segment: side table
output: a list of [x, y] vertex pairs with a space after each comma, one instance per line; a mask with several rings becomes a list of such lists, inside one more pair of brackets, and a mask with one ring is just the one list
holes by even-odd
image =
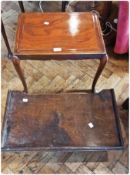
[[[98, 150], [123, 149], [123, 143], [120, 128], [119, 118], [116, 105], [114, 93], [112, 89], [103, 91], [99, 93], [94, 93], [96, 83], [103, 70], [108, 58], [103, 40], [99, 21], [96, 14], [87, 12], [85, 13], [24, 13], [19, 16], [14, 53], [12, 54], [9, 49], [9, 55], [22, 82], [24, 87], [24, 92], [28, 91], [22, 70], [20, 66], [20, 60], [40, 60], [42, 61], [54, 59], [60, 61], [69, 59], [73, 60], [82, 59], [99, 59], [100, 63], [92, 84], [92, 91], [89, 93], [85, 92], [73, 93], [67, 93], [35, 95], [30, 95], [26, 93], [14, 91], [9, 91], [8, 95], [2, 132], [2, 150], [10, 151], [41, 150], [52, 150], [75, 151]], [[2, 28], [4, 34], [4, 25]]]
[[[100, 63], [93, 82], [92, 87], [92, 92], [94, 92], [96, 83], [107, 61], [107, 55], [102, 37], [102, 33], [97, 15], [96, 14], [85, 12], [87, 13], [24, 13], [19, 16], [15, 45], [15, 49], [13, 55], [9, 49], [9, 56], [13, 62], [15, 68], [18, 73], [20, 78], [22, 81], [24, 87], [24, 91], [27, 92], [27, 86], [24, 77], [23, 72], [20, 66], [20, 60], [28, 60], [26, 59], [35, 60], [42, 60], [42, 61], [50, 59], [64, 60], [71, 59], [100, 59]], [[4, 32], [4, 27], [2, 24], [3, 34]]]

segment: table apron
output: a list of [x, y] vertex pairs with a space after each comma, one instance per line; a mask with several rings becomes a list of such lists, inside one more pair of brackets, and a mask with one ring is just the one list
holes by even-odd
[[58, 61], [63, 60], [76, 60], [91, 59], [99, 59], [103, 58], [108, 54], [104, 53], [102, 54], [67, 54], [63, 55], [59, 54], [49, 55], [23, 55], [13, 54], [17, 56], [18, 56], [20, 60], [42, 60], [40, 61], [44, 60], [42, 61], [47, 60], [60, 60]]

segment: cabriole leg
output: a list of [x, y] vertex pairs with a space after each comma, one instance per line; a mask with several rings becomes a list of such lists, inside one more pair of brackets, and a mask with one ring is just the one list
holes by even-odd
[[100, 59], [100, 63], [94, 78], [92, 85], [92, 92], [95, 93], [95, 87], [98, 80], [106, 64], [108, 60], [107, 54], [106, 56]]

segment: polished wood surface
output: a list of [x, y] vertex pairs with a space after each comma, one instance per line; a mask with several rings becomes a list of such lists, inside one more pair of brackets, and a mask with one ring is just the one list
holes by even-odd
[[[99, 77], [102, 72], [107, 61], [107, 56], [102, 36], [102, 33], [97, 15], [94, 13], [87, 12], [83, 13], [77, 13], [24, 13], [19, 16], [16, 38], [14, 55], [20, 59], [41, 60], [49, 60], [53, 59], [57, 60], [74, 59], [100, 59], [100, 63], [96, 73], [94, 79], [92, 86], [92, 92], [95, 92], [95, 86]], [[27, 87], [26, 83], [23, 83], [24, 89], [27, 92]], [[25, 82], [24, 78], [21, 82]]]
[[88, 93], [65, 93], [53, 94], [33, 95], [29, 95], [16, 91], [10, 91], [8, 95], [3, 131], [2, 140], [2, 150], [42, 150], [46, 149], [53, 150], [67, 150], [65, 151], [74, 150], [91, 150], [120, 149], [122, 146], [122, 142], [121, 138], [118, 118], [114, 98], [114, 94], [113, 90], [104, 90], [98, 94]]
[[62, 58], [69, 59], [68, 55], [73, 56], [73, 58], [77, 58], [76, 55], [82, 58], [82, 55], [84, 55], [84, 59], [88, 55], [93, 55], [96, 59], [98, 56], [102, 57], [102, 55], [106, 54], [99, 21], [97, 15], [93, 13], [87, 13], [89, 12], [81, 13], [73, 13], [24, 13], [19, 16], [17, 32], [15, 46], [15, 54], [21, 58], [24, 56], [29, 59], [31, 57], [32, 59], [39, 55], [41, 59], [45, 59], [44, 55], [45, 56], [52, 56], [59, 55], [58, 59]]

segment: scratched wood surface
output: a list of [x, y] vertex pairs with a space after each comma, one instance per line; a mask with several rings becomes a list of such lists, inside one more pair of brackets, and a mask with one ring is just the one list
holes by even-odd
[[[69, 152], [71, 153], [50, 152], [44, 151], [16, 153], [2, 153], [2, 173], [8, 174], [9, 173], [25, 173], [23, 174], [32, 173], [39, 173], [43, 174], [50, 173], [78, 173], [93, 174], [101, 173], [110, 174], [112, 173], [117, 174], [121, 174], [128, 173], [128, 113], [122, 110], [121, 107], [122, 102], [128, 97], [128, 55], [115, 55], [112, 53], [112, 49], [107, 48], [109, 55], [109, 61], [97, 85], [97, 90], [108, 88], [114, 88], [116, 95], [117, 102], [119, 107], [119, 111], [121, 122], [121, 126], [125, 143], [125, 150], [123, 151], [96, 152], [77, 153]], [[47, 61], [43, 62], [35, 61], [22, 61], [22, 66], [25, 67], [25, 74], [30, 91], [29, 93], [37, 94], [45, 92], [51, 92], [64, 91], [72, 89], [89, 89], [96, 69], [98, 65], [98, 61], [94, 60], [87, 60], [85, 61], [64, 61], [60, 62], [56, 61]], [[21, 83], [10, 61], [7, 60], [7, 53], [5, 45], [2, 39], [2, 120], [3, 118], [3, 114], [5, 109], [5, 105], [8, 89], [17, 90], [22, 90], [23, 88]], [[12, 48], [13, 48], [14, 44], [14, 39], [16, 28], [18, 14], [20, 13], [17, 2], [2, 2], [2, 5], [4, 12], [2, 15]], [[26, 10], [33, 11], [39, 10], [37, 2], [33, 3], [25, 2]], [[56, 11], [60, 10], [59, 5], [52, 3], [45, 3], [49, 10]]]
[[4, 126], [2, 132], [2, 150], [22, 150], [26, 151], [39, 150], [57, 150], [68, 151], [95, 150], [118, 149], [123, 146], [121, 134], [119, 129], [119, 125], [115, 106], [113, 90], [104, 90], [99, 93], [95, 94], [91, 92], [87, 93], [83, 92], [76, 93], [72, 92], [65, 93], [36, 95], [29, 95], [21, 92], [15, 91], [9, 91], [8, 96], [6, 111], [4, 121]]

